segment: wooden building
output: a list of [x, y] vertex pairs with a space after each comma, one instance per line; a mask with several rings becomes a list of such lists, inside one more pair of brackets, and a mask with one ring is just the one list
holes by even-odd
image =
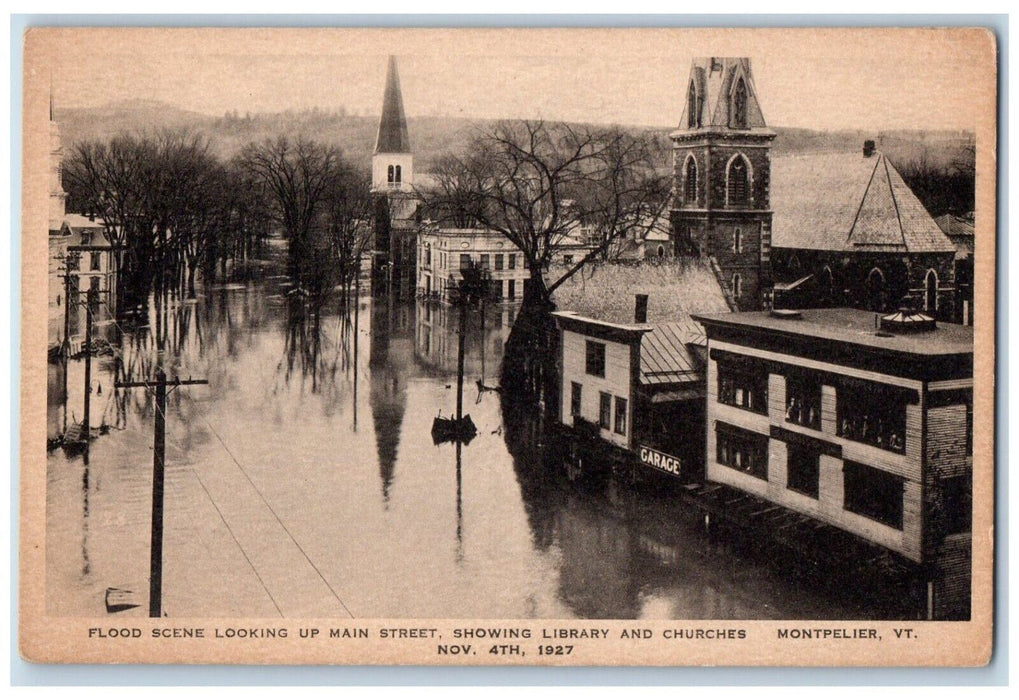
[[853, 309], [816, 309], [793, 312], [759, 312], [697, 316], [708, 336], [706, 473], [708, 481], [728, 486], [852, 534], [889, 551], [915, 566], [929, 584], [933, 615], [939, 618], [968, 617], [970, 574], [972, 456], [973, 331], [971, 327], [940, 323], [920, 313], [897, 312], [884, 317]]
[[624, 324], [581, 316], [573, 312], [554, 312], [559, 331], [560, 423], [573, 431], [587, 457], [600, 460], [599, 467], [632, 468], [638, 464], [688, 481], [703, 478], [704, 335], [692, 321], [646, 324], [647, 297], [637, 297], [637, 322]]

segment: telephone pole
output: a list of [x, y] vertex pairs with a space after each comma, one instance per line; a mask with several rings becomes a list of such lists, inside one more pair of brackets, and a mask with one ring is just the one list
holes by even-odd
[[89, 446], [91, 435], [90, 417], [91, 379], [92, 335], [92, 312], [95, 290], [89, 287], [86, 297], [86, 322], [84, 348], [85, 360], [83, 423], [84, 449], [83, 458], [86, 466], [89, 462]]
[[114, 385], [118, 388], [155, 387], [154, 441], [152, 511], [150, 550], [150, 581], [149, 616], [158, 618], [162, 616], [162, 566], [165, 457], [165, 423], [167, 387], [175, 388], [179, 386], [200, 385], [208, 384], [208, 380], [188, 378], [184, 380], [176, 378], [168, 380], [163, 369], [159, 367], [154, 380], [119, 382]]

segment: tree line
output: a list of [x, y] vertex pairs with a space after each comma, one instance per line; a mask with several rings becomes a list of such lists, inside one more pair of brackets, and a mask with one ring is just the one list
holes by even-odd
[[370, 243], [371, 223], [370, 182], [335, 147], [302, 137], [280, 136], [249, 144], [228, 161], [216, 157], [209, 138], [184, 130], [168, 130], [154, 134], [122, 134], [105, 141], [87, 140], [74, 145], [63, 163], [62, 176], [70, 209], [101, 219], [118, 259], [118, 300], [131, 306], [142, 302], [150, 291], [196, 295], [196, 276], [211, 282], [263, 255], [266, 242], [275, 231], [288, 240], [287, 269], [298, 293], [319, 304], [338, 286], [348, 290], [356, 275], [360, 258]]

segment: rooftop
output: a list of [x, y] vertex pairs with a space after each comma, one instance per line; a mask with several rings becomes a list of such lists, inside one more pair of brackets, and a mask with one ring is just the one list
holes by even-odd
[[706, 338], [697, 324], [689, 318], [682, 322], [651, 324], [617, 323], [579, 315], [569, 311], [553, 313], [563, 328], [582, 332], [586, 330], [596, 337], [608, 338], [617, 342], [628, 343], [640, 339], [640, 383], [646, 385], [679, 384], [703, 379], [703, 361], [689, 346], [706, 346]]
[[935, 330], [905, 334], [876, 333], [875, 313], [855, 309], [837, 308], [833, 309], [807, 309], [800, 311], [798, 318], [773, 316], [769, 311], [695, 315], [694, 319], [709, 327], [713, 325], [760, 330], [780, 335], [791, 335], [816, 339], [823, 339], [885, 351], [932, 357], [946, 355], [973, 354], [973, 327], [939, 322]]
[[[648, 322], [652, 324], [663, 323], [686, 322], [692, 313], [722, 313], [730, 311], [725, 295], [708, 263], [695, 257], [657, 262], [589, 264], [554, 291], [553, 299], [558, 309], [573, 311], [581, 315], [621, 324], [632, 323], [634, 318], [634, 294], [648, 294]], [[553, 280], [565, 270], [554, 265], [546, 279]]]
[[773, 213], [773, 247], [852, 252], [954, 252], [956, 247], [941, 230], [886, 157], [879, 151], [868, 157], [862, 151], [773, 157], [771, 169], [771, 197]]

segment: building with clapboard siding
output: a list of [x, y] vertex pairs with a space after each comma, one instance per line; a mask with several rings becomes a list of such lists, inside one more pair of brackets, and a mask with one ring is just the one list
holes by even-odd
[[971, 327], [940, 323], [920, 313], [900, 312], [883, 316], [853, 309], [816, 309], [790, 312], [755, 312], [697, 316], [708, 337], [706, 475], [709, 481], [731, 487], [849, 533], [889, 550], [917, 567], [929, 585], [930, 613], [939, 618], [968, 617], [971, 534], [973, 335]]

